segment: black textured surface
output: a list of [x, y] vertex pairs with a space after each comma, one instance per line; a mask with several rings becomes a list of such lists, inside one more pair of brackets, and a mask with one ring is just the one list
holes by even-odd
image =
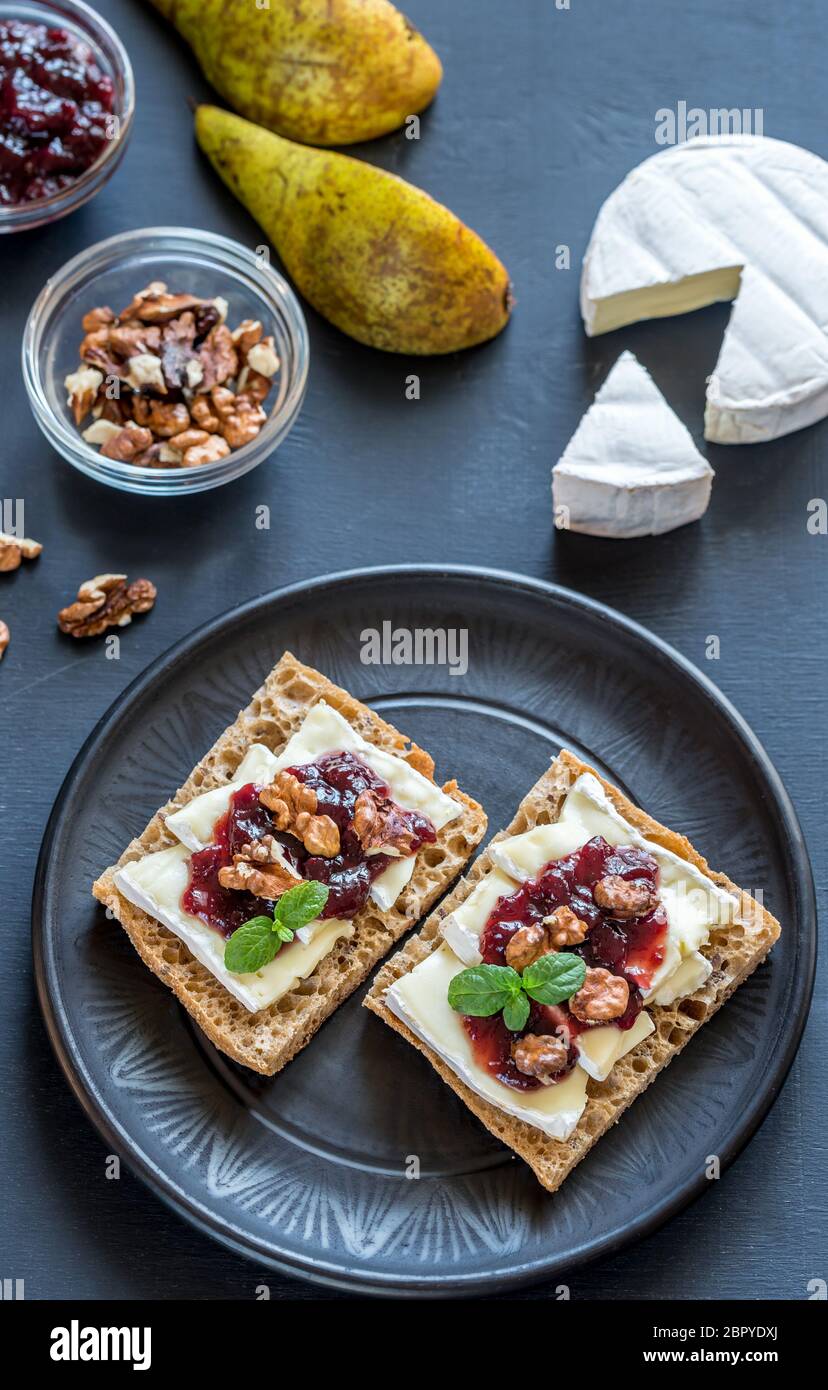
[[[610, 603], [654, 629], [710, 673], [759, 733], [789, 788], [810, 841], [818, 883], [825, 873], [824, 825], [825, 539], [806, 532], [808, 500], [824, 495], [827, 424], [756, 449], [707, 449], [717, 475], [711, 508], [701, 524], [661, 539], [614, 545], [552, 532], [548, 472], [620, 348], [633, 348], [699, 441], [705, 378], [714, 363], [728, 313], [724, 307], [586, 342], [577, 311], [577, 269], [555, 271], [555, 246], [567, 242], [576, 268], [600, 202], [630, 167], [654, 151], [654, 112], [676, 105], [763, 107], [765, 132], [828, 154], [823, 115], [824, 7], [808, 0], [785, 12], [771, 2], [701, 0], [690, 9], [639, 0], [621, 6], [581, 0], [562, 12], [549, 0], [504, 6], [494, 0], [409, 0], [407, 8], [445, 58], [446, 82], [415, 143], [396, 135], [359, 152], [425, 186], [489, 239], [511, 270], [519, 303], [507, 333], [484, 349], [445, 361], [413, 363], [377, 355], [347, 341], [309, 312], [313, 360], [307, 402], [294, 434], [272, 464], [222, 491], [175, 503], [128, 500], [80, 478], [45, 447], [28, 412], [17, 360], [27, 310], [46, 277], [90, 242], [140, 224], [196, 224], [259, 245], [260, 233], [214, 177], [193, 147], [186, 98], [209, 93], [182, 45], [141, 0], [100, 4], [131, 50], [138, 84], [138, 116], [131, 146], [116, 179], [92, 204], [64, 222], [0, 245], [4, 287], [0, 496], [26, 498], [27, 531], [47, 545], [39, 564], [0, 580], [0, 611], [13, 632], [1, 673], [4, 955], [0, 1041], [5, 1172], [1, 1273], [26, 1279], [26, 1296], [249, 1297], [261, 1279], [257, 1270], [186, 1228], [126, 1173], [118, 1183], [103, 1180], [103, 1148], [79, 1114], [49, 1051], [31, 987], [27, 910], [37, 846], [54, 797], [77, 748], [109, 703], [149, 661], [211, 614], [276, 585], [353, 564], [420, 560], [489, 563], [557, 580]], [[713, 1192], [643, 1244], [572, 1278], [573, 1297], [803, 1297], [808, 1280], [824, 1275], [825, 1050], [828, 1020], [820, 988], [792, 1078], [759, 1135]], [[86, 576], [111, 568], [150, 575], [161, 591], [156, 611], [124, 635], [119, 663], [58, 636], [53, 616]], [[415, 369], [423, 381], [419, 403], [404, 400], [405, 376]], [[308, 1289], [270, 1277], [272, 1296], [304, 1296]], [[255, 530], [255, 508], [271, 505], [273, 530]], [[720, 660], [705, 662], [706, 638], [721, 639]]]

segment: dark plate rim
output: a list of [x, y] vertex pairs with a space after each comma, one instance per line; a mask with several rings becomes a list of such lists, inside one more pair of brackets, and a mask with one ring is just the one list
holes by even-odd
[[[308, 579], [268, 591], [214, 617], [171, 646], [129, 684], [97, 722], [73, 762], [60, 789], [46, 827], [38, 859], [32, 899], [32, 947], [38, 1002], [52, 1048], [72, 1091], [93, 1126], [115, 1151], [125, 1148], [128, 1167], [178, 1215], [240, 1256], [293, 1277], [346, 1292], [390, 1296], [457, 1297], [514, 1289], [559, 1274], [563, 1267], [555, 1256], [491, 1273], [479, 1272], [447, 1278], [368, 1273], [334, 1262], [302, 1258], [249, 1236], [205, 1210], [145, 1156], [109, 1114], [75, 1048], [66, 1018], [50, 993], [43, 916], [47, 874], [53, 846], [71, 802], [74, 787], [112, 722], [175, 664], [187, 661], [219, 631], [256, 611], [351, 584], [420, 577], [468, 580], [497, 585], [588, 612], [593, 619], [627, 631], [693, 684], [710, 703], [748, 755], [759, 780], [767, 787], [786, 845], [796, 908], [799, 974], [808, 986], [799, 992], [774, 1064], [746, 1110], [741, 1111], [718, 1149], [723, 1173], [758, 1130], [776, 1099], [795, 1059], [807, 1019], [814, 985], [817, 945], [815, 884], [805, 841], [793, 804], [766, 750], [745, 720], [713, 682], [678, 651], [642, 625], [602, 603], [557, 584], [512, 572], [475, 565], [406, 564], [354, 568]], [[581, 1246], [566, 1260], [567, 1273], [599, 1257], [613, 1254], [653, 1232], [696, 1199], [709, 1185], [703, 1171], [639, 1218]]]

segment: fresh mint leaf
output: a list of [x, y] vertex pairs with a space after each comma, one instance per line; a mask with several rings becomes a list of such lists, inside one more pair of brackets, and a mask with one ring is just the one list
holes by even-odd
[[530, 1003], [525, 993], [521, 990], [517, 995], [510, 999], [503, 1009], [503, 1021], [508, 1030], [514, 1032], [520, 1032], [525, 1028], [530, 1012]]
[[555, 1005], [569, 998], [580, 989], [584, 982], [586, 971], [584, 960], [579, 956], [569, 952], [561, 952], [544, 955], [527, 967], [523, 972], [522, 981], [523, 988], [532, 999], [545, 1005]]
[[274, 922], [277, 927], [283, 927], [294, 933], [317, 918], [324, 908], [329, 895], [329, 886], [314, 880], [305, 880], [289, 890], [277, 900], [274, 913]]
[[280, 922], [274, 920], [271, 924], [271, 926], [281, 944], [287, 944], [293, 940], [295, 933], [290, 928], [285, 926]]
[[274, 922], [269, 916], [259, 916], [247, 921], [232, 933], [225, 948], [224, 963], [227, 969], [233, 973], [252, 973], [261, 969], [272, 960], [280, 948], [281, 942], [274, 932]]
[[490, 1016], [496, 1014], [521, 994], [521, 977], [512, 967], [481, 964], [462, 971], [452, 978], [448, 990], [448, 1001], [451, 1008], [467, 1016]]

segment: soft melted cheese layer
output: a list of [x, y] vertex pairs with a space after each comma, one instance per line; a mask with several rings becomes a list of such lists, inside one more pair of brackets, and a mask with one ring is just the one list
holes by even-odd
[[[278, 756], [262, 745], [252, 745], [236, 772], [233, 782], [194, 798], [184, 807], [168, 816], [166, 823], [179, 840], [192, 851], [201, 850], [211, 844], [214, 824], [227, 810], [233, 793], [251, 782], [260, 785], [270, 782], [279, 771], [292, 766], [301, 766], [331, 752], [345, 750], [359, 755], [389, 786], [393, 799], [406, 810], [418, 811], [429, 818], [438, 831], [462, 813], [462, 807], [432, 782], [400, 758], [368, 744], [338, 712], [321, 700], [311, 709], [300, 727]], [[406, 856], [388, 867], [372, 884], [370, 895], [382, 911], [391, 908], [412, 877], [417, 856]]]
[[[587, 773], [580, 776], [567, 795], [558, 821], [497, 842], [490, 849], [496, 868], [484, 877], [461, 906], [443, 922], [443, 935], [467, 966], [480, 963], [479, 937], [498, 896], [515, 891], [519, 884], [536, 876], [546, 863], [571, 853], [598, 834], [612, 845], [631, 844], [650, 853], [659, 865], [659, 893], [668, 921], [668, 937], [664, 961], [654, 976], [648, 998], [677, 970], [683, 959], [697, 952], [709, 939], [710, 927], [732, 921], [739, 905], [734, 897], [717, 886], [696, 867], [669, 850], [647, 839], [616, 810], [597, 778]], [[488, 880], [496, 875], [494, 887], [487, 887]]]
[[179, 810], [167, 816], [166, 825], [184, 845], [195, 853], [211, 845], [216, 821], [228, 811], [231, 795], [250, 783], [262, 786], [271, 782], [277, 769], [276, 756], [262, 744], [254, 744], [248, 750], [236, 771], [233, 782], [204, 793], [194, 798]]
[[630, 1029], [623, 1031], [611, 1025], [595, 1027], [578, 1035], [576, 1039], [579, 1055], [579, 1063], [589, 1076], [598, 1081], [606, 1080], [616, 1062], [652, 1033], [656, 1029], [652, 1019], [646, 1011], [641, 1011]]
[[233, 974], [224, 965], [225, 939], [216, 931], [182, 909], [181, 899], [189, 880], [189, 849], [180, 844], [147, 856], [115, 872], [115, 886], [129, 901], [158, 920], [184, 942], [193, 954], [240, 1003], [254, 1013], [273, 1003], [310, 975], [338, 941], [353, 936], [354, 928], [352, 922], [336, 919], [318, 920], [302, 930], [302, 939], [297, 938], [288, 949], [283, 949], [260, 971], [249, 974]]
[[450, 1008], [447, 998], [449, 981], [466, 966], [480, 963], [479, 936], [499, 898], [513, 892], [550, 862], [572, 853], [598, 834], [613, 845], [631, 844], [651, 854], [659, 865], [659, 892], [669, 924], [666, 957], [645, 997], [653, 1003], [665, 1006], [698, 990], [710, 976], [713, 967], [698, 949], [709, 940], [710, 927], [734, 920], [739, 907], [736, 898], [718, 887], [698, 869], [668, 849], [647, 839], [619, 813], [595, 776], [582, 773], [566, 797], [558, 822], [498, 841], [490, 850], [494, 865], [442, 924], [444, 944], [387, 990], [384, 998], [390, 1010], [479, 1096], [555, 1138], [566, 1139], [574, 1130], [586, 1103], [586, 1077], [605, 1082], [616, 1063], [655, 1031], [652, 1016], [643, 1010], [628, 1031], [607, 1024], [578, 1034], [579, 1064], [563, 1082], [545, 1089], [521, 1094], [501, 1084], [478, 1065], [460, 1015]]
[[384, 996], [387, 1006], [416, 1036], [436, 1053], [472, 1091], [504, 1112], [531, 1124], [553, 1138], [566, 1139], [575, 1128], [586, 1104], [587, 1073], [577, 1065], [565, 1080], [553, 1086], [523, 1093], [509, 1088], [481, 1069], [474, 1057], [471, 1044], [460, 1017], [447, 1003], [449, 981], [464, 967], [446, 945], [441, 945], [410, 972], [387, 989]]

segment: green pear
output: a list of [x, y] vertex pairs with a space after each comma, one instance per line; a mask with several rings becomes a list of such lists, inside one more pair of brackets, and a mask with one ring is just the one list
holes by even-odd
[[358, 341], [388, 351], [410, 354], [445, 354], [495, 337], [507, 323], [512, 303], [507, 269], [485, 243], [446, 208], [401, 178], [345, 155], [298, 145], [214, 106], [200, 106], [196, 113], [196, 139], [226, 184], [259, 222], [300, 291], [321, 314]]
[[304, 143], [328, 146], [368, 140], [399, 128], [408, 116], [423, 110], [432, 100], [443, 76], [440, 60], [422, 36], [388, 0], [150, 0], [157, 10], [172, 21], [193, 49], [207, 78], [231, 106], [249, 119]]

